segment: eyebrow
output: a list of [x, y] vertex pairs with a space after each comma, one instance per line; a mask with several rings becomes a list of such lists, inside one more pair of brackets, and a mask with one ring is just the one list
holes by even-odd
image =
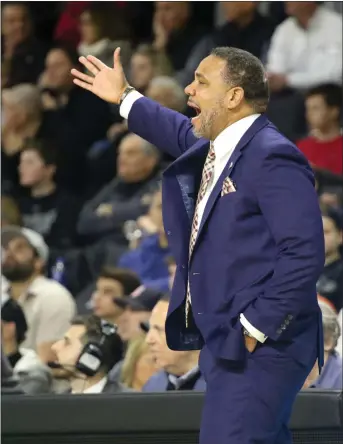
[[195, 72], [195, 77], [199, 79], [200, 78], [206, 80], [208, 79], [202, 74], [198, 72]]

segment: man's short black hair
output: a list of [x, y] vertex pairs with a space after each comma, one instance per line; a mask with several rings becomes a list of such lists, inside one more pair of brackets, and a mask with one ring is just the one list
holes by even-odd
[[103, 278], [114, 280], [119, 282], [122, 286], [124, 290], [124, 296], [128, 296], [137, 288], [141, 285], [140, 279], [138, 277], [135, 273], [128, 269], [122, 268], [118, 268], [109, 266], [105, 266], [99, 274], [98, 279]]
[[322, 84], [312, 88], [306, 92], [306, 98], [318, 95], [322, 96], [325, 102], [328, 107], [338, 108], [340, 111], [342, 108], [342, 95], [343, 91], [341, 86], [337, 84], [331, 83], [325, 83], [327, 84]]
[[46, 166], [51, 165], [57, 166], [58, 162], [58, 150], [54, 141], [46, 139], [31, 138], [26, 141], [24, 145], [23, 151], [36, 151], [43, 161]]
[[240, 86], [244, 91], [244, 96], [247, 103], [253, 108], [256, 113], [264, 113], [267, 109], [269, 98], [269, 87], [265, 71], [262, 63], [257, 57], [246, 51], [232, 47], [217, 47], [212, 50], [211, 55], [218, 57], [226, 61], [226, 69], [223, 74], [225, 82], [227, 82], [230, 86], [235, 87]]
[[71, 325], [75, 325], [84, 326], [86, 331], [81, 340], [84, 345], [90, 342], [100, 344], [101, 339], [102, 341], [101, 348], [104, 358], [101, 369], [106, 372], [107, 372], [117, 363], [123, 358], [124, 349], [124, 345], [118, 333], [116, 332], [110, 335], [103, 334], [104, 328], [103, 321], [98, 317], [94, 315], [86, 315], [84, 316], [77, 316], [72, 320]]

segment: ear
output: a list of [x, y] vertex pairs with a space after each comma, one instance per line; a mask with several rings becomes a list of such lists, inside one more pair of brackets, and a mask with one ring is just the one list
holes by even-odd
[[45, 263], [41, 258], [37, 257], [35, 261], [35, 270], [40, 273], [41, 273], [44, 268], [45, 264]]
[[244, 99], [244, 90], [240, 87], [233, 87], [227, 92], [226, 99], [226, 105], [229, 110], [233, 110], [240, 106], [242, 103]]
[[48, 165], [47, 168], [47, 170], [51, 176], [52, 178], [55, 175], [56, 171], [56, 166], [54, 165]]

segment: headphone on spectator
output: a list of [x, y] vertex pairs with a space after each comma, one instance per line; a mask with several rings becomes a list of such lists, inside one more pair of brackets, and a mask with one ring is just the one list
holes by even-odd
[[76, 370], [88, 377], [92, 377], [96, 375], [100, 368], [105, 364], [110, 361], [109, 353], [112, 351], [106, 349], [105, 343], [116, 335], [117, 327], [109, 324], [101, 324], [101, 335], [100, 339], [96, 338], [96, 334], [91, 332], [87, 335], [91, 338], [84, 346], [75, 364], [76, 365], [66, 365], [56, 362], [48, 362], [48, 366], [53, 369]]
[[108, 353], [105, 348], [104, 345], [107, 339], [115, 335], [117, 330], [117, 329], [114, 325], [106, 324], [102, 324], [101, 331], [101, 336], [99, 341], [94, 338], [92, 338], [93, 334], [90, 334], [90, 339], [85, 345], [82, 350], [79, 357], [76, 362], [75, 369], [81, 373], [89, 377], [95, 376], [101, 367], [107, 362], [108, 358]]

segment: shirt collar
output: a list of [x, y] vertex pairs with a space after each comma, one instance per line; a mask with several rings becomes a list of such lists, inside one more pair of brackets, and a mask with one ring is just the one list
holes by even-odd
[[105, 376], [99, 381], [95, 384], [88, 388], [83, 391], [84, 394], [97, 394], [102, 393], [103, 390], [107, 382], [107, 376]]
[[199, 367], [197, 366], [190, 370], [185, 374], [181, 376], [177, 376], [170, 374], [168, 374], [168, 379], [171, 384], [173, 384], [176, 389], [178, 389], [189, 380], [199, 372]]
[[232, 124], [223, 130], [216, 138], [213, 142], [214, 149], [216, 157], [216, 161], [222, 159], [227, 153], [232, 151], [237, 145], [242, 137], [260, 115], [261, 114], [254, 114], [243, 118]]

